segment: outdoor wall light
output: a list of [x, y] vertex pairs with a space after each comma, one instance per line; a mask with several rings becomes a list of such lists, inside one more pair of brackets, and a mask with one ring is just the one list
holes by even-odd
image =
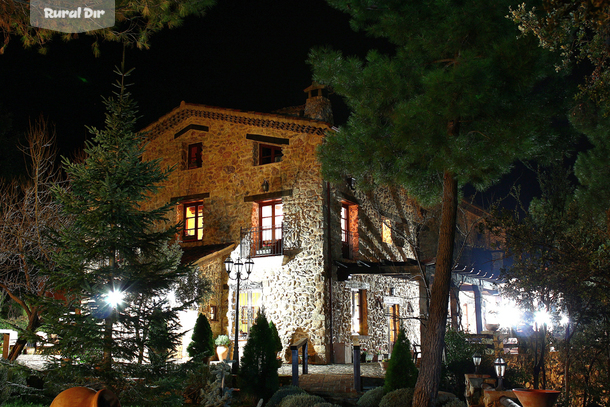
[[481, 363], [482, 359], [481, 353], [477, 352], [473, 355], [473, 362], [475, 366], [475, 374], [478, 373], [479, 367]]
[[495, 371], [498, 378], [498, 385], [495, 389], [499, 391], [504, 390], [502, 381], [506, 371], [506, 367], [507, 365], [505, 361], [502, 357], [499, 357], [495, 359], [494, 364]]
[[264, 192], [268, 192], [269, 190], [269, 182], [265, 179], [262, 184], [261, 186], [263, 191]]

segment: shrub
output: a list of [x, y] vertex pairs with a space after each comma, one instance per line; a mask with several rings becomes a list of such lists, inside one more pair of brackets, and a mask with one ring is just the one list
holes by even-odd
[[417, 380], [418, 372], [412, 358], [410, 343], [403, 329], [401, 329], [395, 343], [386, 373], [384, 389], [388, 393], [394, 390], [402, 388], [410, 388], [414, 387]]
[[316, 395], [302, 394], [298, 394], [285, 397], [280, 403], [279, 407], [314, 407], [318, 404], [327, 402], [321, 397]]
[[192, 342], [188, 345], [187, 350], [190, 356], [195, 359], [201, 359], [212, 356], [214, 353], [214, 343], [212, 331], [206, 316], [203, 314], [199, 314], [194, 327], [192, 337]]
[[402, 388], [390, 392], [385, 395], [381, 400], [379, 407], [410, 407], [412, 404], [414, 389], [412, 388]]
[[[480, 345], [473, 344], [469, 342], [465, 333], [452, 330], [447, 330], [445, 337], [446, 358], [442, 365], [440, 389], [456, 394], [464, 394], [465, 390], [465, 386], [464, 373], [474, 373], [474, 365], [472, 359], [473, 354], [478, 351], [479, 353], [484, 354], [480, 348]], [[483, 357], [484, 361], [488, 358]]]
[[288, 396], [298, 394], [302, 394], [306, 393], [304, 390], [297, 386], [284, 386], [278, 389], [269, 400], [265, 406], [266, 407], [277, 407], [284, 398]]
[[442, 405], [441, 407], [467, 407], [467, 404], [464, 402], [456, 398]]
[[218, 346], [225, 346], [227, 347], [231, 345], [231, 341], [227, 335], [220, 335], [216, 338], [215, 343], [215, 345]]
[[275, 346], [275, 350], [276, 354], [282, 351], [283, 348], [282, 343], [280, 338], [276, 327], [272, 320], [269, 324]]
[[241, 387], [246, 393], [268, 400], [279, 387], [278, 369], [275, 348], [269, 323], [262, 311], [258, 315], [254, 324], [251, 329], [249, 338], [244, 348], [244, 352], [241, 361], [241, 369], [240, 373]]
[[368, 391], [361, 396], [357, 403], [357, 407], [378, 407], [385, 393], [384, 387], [377, 387]]
[[440, 407], [442, 407], [449, 403], [451, 403], [456, 400], [458, 400], [456, 396], [457, 395], [451, 394], [453, 393], [443, 391], [439, 391], [437, 395], [435, 406]]

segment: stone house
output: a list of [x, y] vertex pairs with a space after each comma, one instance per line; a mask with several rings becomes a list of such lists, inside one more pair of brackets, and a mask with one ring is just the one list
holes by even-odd
[[161, 160], [161, 166], [176, 167], [163, 189], [151, 199], [151, 206], [173, 201], [175, 208], [169, 220], [182, 222], [182, 231], [177, 238], [184, 250], [184, 261], [192, 261], [213, 284], [213, 295], [200, 309], [208, 318], [215, 335], [224, 334], [234, 337], [236, 293], [235, 281], [228, 279], [223, 262], [230, 256], [233, 260], [251, 258], [254, 263], [252, 274], [240, 284], [238, 319], [240, 346], [242, 350], [257, 312], [263, 309], [268, 319], [276, 325], [284, 347], [284, 358], [290, 358], [289, 344], [305, 336], [310, 340], [310, 359], [311, 363], [350, 362], [353, 341], [356, 337], [364, 349], [389, 353], [400, 324], [405, 327], [413, 344], [419, 344], [420, 290], [420, 271], [411, 237], [418, 208], [401, 189], [387, 187], [364, 193], [354, 187], [355, 181], [349, 178], [341, 185], [332, 185], [323, 180], [315, 149], [324, 142], [325, 132], [333, 131], [330, 103], [320, 86], [313, 85], [306, 89], [307, 98], [304, 106], [284, 109], [272, 114], [241, 111], [182, 102], [179, 106], [142, 130], [148, 140], [143, 160]]

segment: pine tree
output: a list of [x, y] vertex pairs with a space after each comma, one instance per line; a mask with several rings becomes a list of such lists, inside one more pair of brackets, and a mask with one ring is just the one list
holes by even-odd
[[207, 318], [204, 314], [199, 314], [194, 327], [192, 337], [192, 342], [188, 345], [187, 350], [190, 356], [194, 359], [200, 360], [206, 357], [211, 357], [214, 353], [214, 343], [212, 330]]
[[[195, 271], [180, 264], [182, 250], [171, 242], [177, 230], [175, 225], [169, 225], [166, 215], [170, 205], [145, 210], [144, 205], [152, 194], [156, 193], [167, 178], [170, 169], [161, 169], [158, 161], [142, 161], [145, 138], [134, 131], [137, 116], [135, 104], [126, 88], [125, 79], [130, 74], [118, 69], [119, 79], [115, 96], [104, 100], [107, 110], [104, 130], [90, 129], [94, 137], [86, 143], [84, 162], [78, 163], [63, 159], [64, 167], [70, 181], [70, 188], [64, 191], [56, 189], [56, 199], [62, 204], [65, 214], [73, 218], [73, 222], [55, 233], [55, 244], [59, 249], [55, 256], [56, 270], [49, 273], [49, 284], [54, 288], [56, 300], [50, 302], [46, 330], [57, 337], [56, 349], [66, 358], [78, 358], [83, 365], [95, 366], [102, 375], [111, 373], [113, 358], [120, 358], [128, 361], [137, 359], [149, 338], [148, 329], [154, 319], [154, 311], [169, 293], [180, 278]], [[109, 303], [112, 293], [123, 295], [123, 299], [114, 304]], [[175, 316], [177, 309], [164, 308], [168, 318]]]
[[386, 374], [384, 387], [385, 393], [402, 388], [414, 388], [418, 375], [418, 371], [413, 361], [410, 342], [407, 337], [403, 329], [401, 329], [394, 345]]
[[509, 171], [514, 160], [540, 157], [555, 140], [549, 128], [550, 116], [554, 111], [544, 97], [549, 86], [534, 88], [547, 69], [553, 66], [540, 59], [541, 51], [531, 39], [517, 40], [518, 30], [506, 17], [509, 4], [506, 0], [490, 2], [478, 0], [431, 2], [407, 2], [400, 0], [389, 0], [381, 3], [364, 0], [327, 0], [331, 5], [351, 15], [353, 27], [386, 39], [396, 48], [392, 56], [370, 51], [365, 62], [328, 49], [313, 50], [309, 55], [316, 81], [330, 86], [344, 98], [352, 112], [346, 125], [328, 135], [320, 151], [324, 177], [333, 181], [342, 181], [346, 175], [356, 178], [362, 187], [378, 184], [402, 185], [422, 204], [441, 203], [441, 213], [435, 269], [427, 320], [422, 335], [422, 365], [414, 397], [414, 407], [433, 406], [438, 389], [452, 268], [457, 206], [461, 186], [469, 184], [482, 191]]
[[241, 359], [241, 363], [240, 378], [244, 391], [257, 397], [268, 400], [279, 387], [278, 366], [275, 349], [276, 344], [273, 338], [269, 323], [263, 312], [259, 312], [255, 322], [250, 331], [250, 335]]

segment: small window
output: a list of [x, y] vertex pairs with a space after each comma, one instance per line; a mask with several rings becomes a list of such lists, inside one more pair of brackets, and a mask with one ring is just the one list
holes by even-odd
[[393, 243], [392, 238], [392, 227], [391, 220], [387, 218], [383, 217], [382, 218], [382, 242], [387, 244], [391, 244]]
[[184, 230], [183, 234], [184, 240], [202, 240], [203, 236], [203, 203], [202, 201], [184, 204]]
[[282, 160], [283, 153], [282, 148], [278, 146], [274, 146], [270, 145], [260, 144], [259, 155], [259, 165], [261, 165], [279, 162]]
[[341, 233], [342, 257], [345, 259], [354, 259], [355, 255], [358, 251], [357, 227], [358, 227], [358, 206], [347, 202], [343, 202], [341, 205], [340, 221]]
[[389, 319], [389, 333], [390, 335], [389, 340], [391, 345], [393, 346], [397, 339], [400, 328], [400, 310], [398, 304], [394, 304], [389, 307], [389, 313], [388, 311]]
[[366, 290], [359, 290], [357, 291], [352, 291], [352, 333], [360, 335], [368, 335], [367, 307], [367, 294]]
[[210, 321], [218, 321], [217, 306], [213, 305], [210, 305], [209, 312]]
[[188, 147], [188, 162], [187, 169], [202, 168], [202, 143], [197, 143], [195, 144], [190, 144]]

